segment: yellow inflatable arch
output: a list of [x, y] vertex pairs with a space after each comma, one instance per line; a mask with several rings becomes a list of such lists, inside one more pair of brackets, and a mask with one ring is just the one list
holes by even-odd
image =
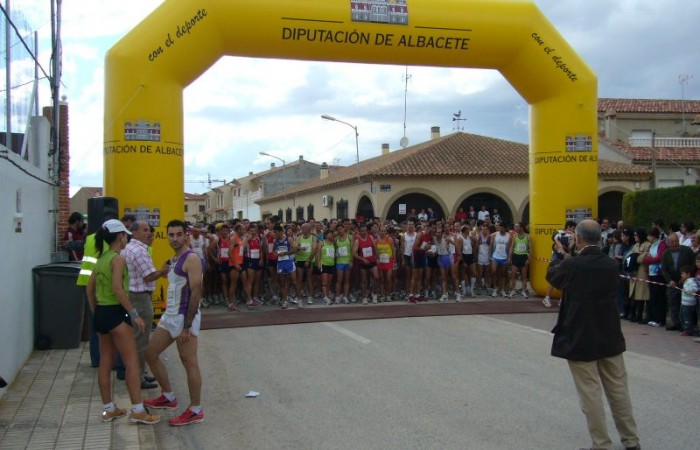
[[535, 259], [532, 269], [532, 286], [541, 295], [548, 288], [544, 276], [550, 252], [552, 232], [561, 228], [567, 217], [597, 216], [597, 139], [596, 135], [597, 83], [596, 77], [531, 1], [527, 0], [204, 0], [167, 0], [107, 52], [105, 65], [104, 168], [105, 195], [118, 197], [121, 213], [129, 211], [148, 217], [158, 230], [153, 254], [157, 265], [170, 254], [164, 228], [169, 219], [183, 217], [183, 90], [224, 55], [269, 58], [387, 64], [497, 69], [530, 105], [530, 217]]

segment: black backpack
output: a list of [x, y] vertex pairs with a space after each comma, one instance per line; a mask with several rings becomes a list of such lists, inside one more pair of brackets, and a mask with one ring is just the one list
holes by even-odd
[[640, 253], [631, 253], [626, 257], [625, 257], [622, 263], [622, 268], [625, 272], [630, 273], [636, 273], [639, 268], [638, 258]]

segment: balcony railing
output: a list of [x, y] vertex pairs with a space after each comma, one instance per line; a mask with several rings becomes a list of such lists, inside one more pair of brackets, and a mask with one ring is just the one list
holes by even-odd
[[[696, 137], [656, 137], [655, 136], [653, 146], [656, 147], [688, 148], [700, 147], [700, 138]], [[652, 147], [652, 137], [644, 137], [642, 138], [630, 138], [629, 141], [630, 146], [635, 147]]]

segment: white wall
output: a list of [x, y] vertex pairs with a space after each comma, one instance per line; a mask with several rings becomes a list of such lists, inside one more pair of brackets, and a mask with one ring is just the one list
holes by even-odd
[[[0, 260], [0, 343], [0, 375], [9, 383], [14, 379], [32, 351], [34, 336], [34, 317], [32, 271], [33, 267], [50, 262], [55, 230], [55, 222], [53, 213], [49, 211], [54, 209], [54, 188], [22, 172], [21, 168], [40, 179], [48, 181], [47, 156], [48, 149], [42, 149], [35, 153], [39, 155], [39, 167], [13, 153], [0, 153], [0, 229], [0, 246], [2, 253]], [[18, 190], [21, 204], [22, 224], [22, 233], [15, 232], [15, 215], [17, 211], [17, 194]], [[0, 397], [4, 394], [5, 389], [0, 389]], [[1, 150], [7, 150], [1, 146]]]

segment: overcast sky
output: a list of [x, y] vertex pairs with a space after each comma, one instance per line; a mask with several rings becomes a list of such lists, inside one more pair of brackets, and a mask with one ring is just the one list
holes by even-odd
[[[311, 162], [347, 165], [355, 162], [354, 132], [350, 127], [320, 119], [321, 114], [329, 114], [359, 127], [360, 159], [378, 156], [382, 143], [389, 143], [393, 152], [404, 134], [404, 98], [407, 104], [406, 133], [411, 146], [429, 139], [431, 126], [440, 126], [443, 135], [454, 132], [453, 114], [461, 110], [465, 132], [522, 142], [528, 141], [528, 106], [498, 72], [486, 70], [410, 67], [406, 98], [405, 67], [270, 60], [225, 57], [185, 90], [185, 191], [205, 192], [207, 175], [228, 181], [268, 168], [275, 160], [258, 154], [263, 150], [290, 162], [302, 155]], [[681, 99], [683, 89], [685, 99], [700, 99], [700, 43], [697, 32], [700, 15], [700, 0], [533, 0], [575, 50], [599, 76], [599, 97]], [[104, 57], [107, 50], [159, 5], [163, 0], [63, 0], [63, 87], [70, 109], [71, 193], [84, 186], [102, 186], [102, 163], [104, 72]], [[46, 0], [11, 0], [12, 10], [21, 11], [40, 36], [40, 63], [49, 68], [50, 9]], [[50, 104], [47, 81], [43, 81], [41, 95], [42, 105]], [[364, 80], [362, 93], [352, 92], [359, 76]], [[678, 77], [694, 76], [681, 85]]]

